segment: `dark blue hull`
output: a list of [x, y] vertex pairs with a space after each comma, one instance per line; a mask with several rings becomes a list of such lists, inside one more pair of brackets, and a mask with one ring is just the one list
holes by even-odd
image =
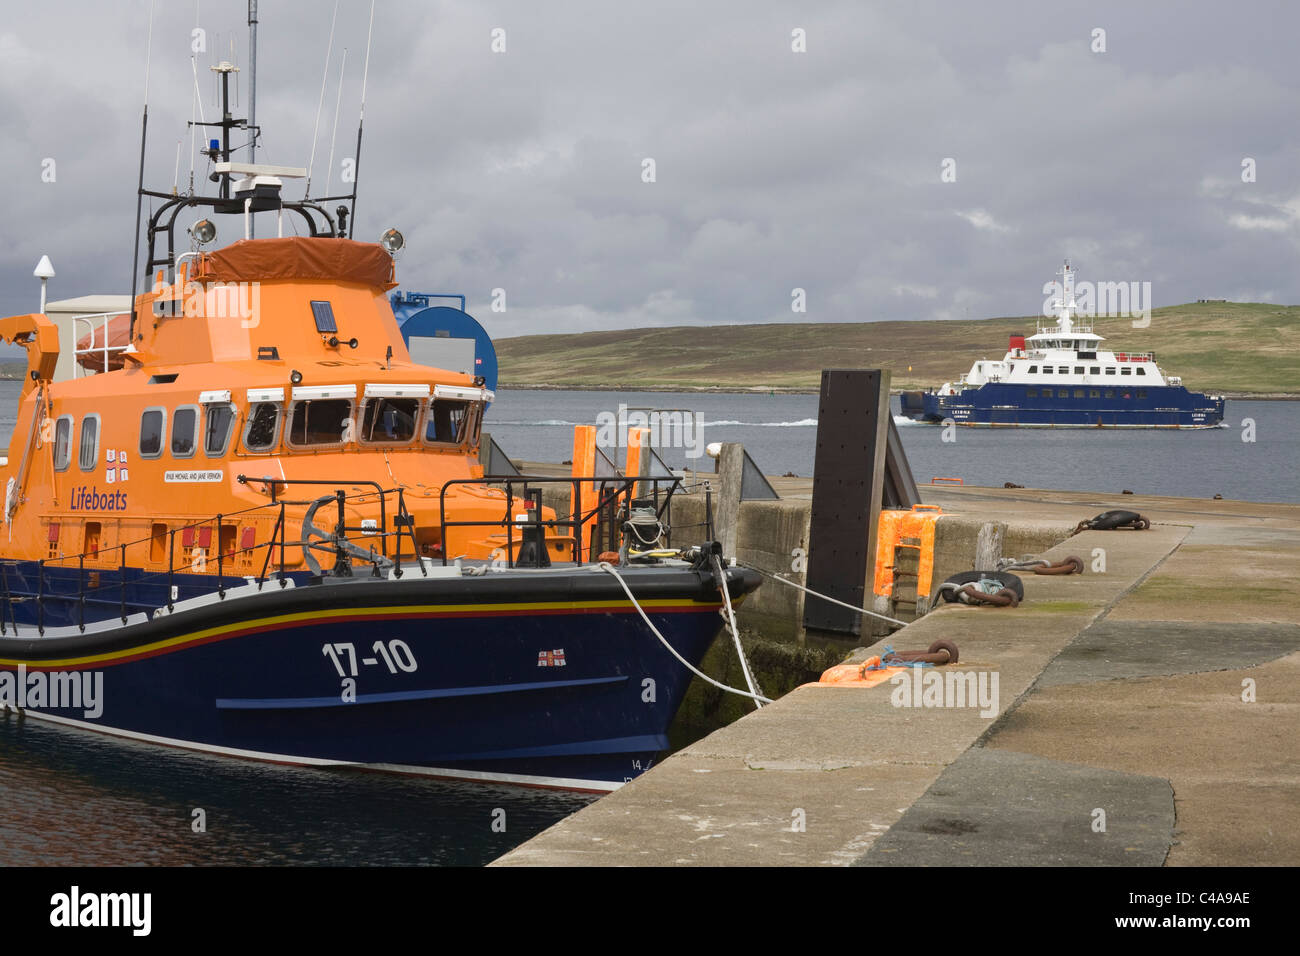
[[951, 419], [955, 424], [1012, 427], [1070, 427], [1203, 428], [1219, 426], [1223, 418], [1225, 400], [1175, 386], [1144, 387], [1100, 386], [1036, 387], [989, 382], [979, 387], [964, 389], [954, 395], [940, 395], [934, 392], [903, 393], [902, 413], [916, 420], [938, 423]]
[[[653, 636], [610, 575], [590, 573], [505, 574], [468, 578], [406, 578], [280, 588], [231, 590], [225, 600], [204, 600], [122, 626], [118, 617], [86, 629], [48, 627], [42, 638], [30, 622], [0, 638], [0, 680], [32, 682], [38, 672], [67, 685], [67, 675], [102, 675], [101, 713], [61, 701], [22, 702], [30, 714], [117, 734], [221, 753], [294, 763], [358, 765], [441, 776], [606, 791], [644, 772], [667, 746], [666, 732], [692, 676]], [[718, 595], [706, 575], [682, 568], [629, 570], [626, 577], [658, 628], [684, 658], [697, 664], [719, 630]], [[733, 594], [752, 590], [757, 582], [733, 570]]]

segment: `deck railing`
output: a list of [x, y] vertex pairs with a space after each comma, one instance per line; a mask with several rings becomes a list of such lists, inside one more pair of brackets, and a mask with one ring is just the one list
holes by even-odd
[[[99, 354], [102, 358], [102, 367], [94, 371], [99, 372], [109, 371], [109, 354], [129, 351], [132, 345], [109, 346], [109, 326], [111, 319], [130, 314], [118, 311], [73, 316], [74, 345], [73, 352], [73, 368], [72, 375], [75, 379], [81, 366], [79, 360], [82, 355]], [[77, 330], [82, 322], [86, 323], [90, 330], [90, 345], [86, 348], [76, 348], [82, 334]], [[93, 319], [101, 319], [99, 327], [103, 334], [103, 342], [99, 345], [95, 344], [96, 328]], [[82, 369], [82, 375], [92, 370]]]
[[[384, 518], [388, 509], [382, 504], [390, 494], [398, 500], [393, 530], [346, 525], [346, 503], [374, 497], [374, 491], [349, 495], [341, 489], [317, 499], [299, 500], [279, 499], [230, 513], [221, 513], [167, 529], [166, 545], [167, 567], [128, 576], [127, 549], [155, 545], [155, 534], [116, 544], [112, 549], [99, 548], [32, 562], [13, 559], [0, 560], [0, 594], [5, 602], [4, 612], [0, 612], [0, 636], [19, 633], [14, 604], [34, 598], [36, 602], [36, 629], [43, 636], [46, 626], [46, 602], [52, 600], [76, 603], [75, 622], [84, 633], [87, 608], [115, 606], [124, 625], [132, 612], [150, 612], [164, 605], [171, 612], [180, 598], [175, 576], [205, 576], [214, 562], [205, 555], [179, 566], [176, 557], [176, 534], [216, 526], [216, 586], [200, 590], [195, 596], [214, 592], [224, 601], [229, 585], [249, 580], [244, 574], [229, 575], [226, 570], [235, 557], [265, 551], [260, 573], [251, 579], [259, 591], [275, 579], [283, 589], [289, 580], [286, 552], [296, 547], [305, 555], [309, 549], [334, 550], [338, 561], [366, 560], [345, 547], [348, 532], [360, 532], [368, 538], [380, 538], [380, 552], [371, 551], [372, 576], [379, 576], [381, 564], [388, 564], [388, 538], [395, 538], [395, 574], [401, 577], [402, 536], [411, 538], [411, 557], [419, 557], [413, 534], [413, 521], [406, 507], [403, 488], [384, 489], [375, 483], [362, 481], [336, 482], [276, 479], [277, 484], [376, 484]], [[337, 520], [332, 529], [333, 545], [287, 540], [288, 522], [287, 508], [322, 504], [332, 499], [337, 502]], [[270, 539], [247, 547], [226, 546], [220, 533], [226, 520], [259, 513], [276, 515]], [[102, 563], [105, 551], [118, 551], [117, 583], [98, 584], [103, 567], [86, 568], [87, 559]], [[47, 590], [51, 570], [69, 570], [75, 565], [77, 573], [76, 589], [65, 592]], [[35, 589], [16, 590], [10, 576], [27, 564], [36, 565]], [[165, 584], [166, 602], [129, 599], [128, 588], [139, 596], [143, 584]], [[240, 482], [260, 481], [240, 475]], [[420, 569], [427, 575], [426, 563], [420, 560]]]
[[[617, 550], [618, 508], [634, 498], [638, 485], [650, 487], [657, 519], [666, 523], [666, 539], [671, 543], [671, 502], [673, 493], [681, 487], [682, 479], [678, 477], [612, 477], [486, 476], [480, 479], [455, 479], [444, 483], [440, 494], [441, 534], [444, 543], [447, 539], [447, 529], [457, 527], [501, 528], [505, 530], [506, 544], [505, 559], [512, 566], [516, 563], [515, 544], [517, 527], [521, 548], [525, 542], [524, 530], [529, 532], [535, 547], [545, 548], [545, 528], [568, 530], [574, 564], [584, 564], [584, 552], [594, 551], [596, 528], [592, 530], [591, 546], [584, 549], [583, 530], [595, 520], [604, 526], [608, 550]], [[506, 494], [506, 509], [501, 519], [446, 520], [446, 496], [449, 489], [458, 486], [502, 486]], [[564, 485], [571, 486], [569, 517], [544, 521], [541, 517], [541, 489], [531, 489], [529, 485]], [[524, 501], [528, 519], [521, 523], [513, 513], [516, 500]], [[591, 486], [596, 500], [585, 511], [582, 492], [583, 486]], [[449, 557], [444, 546], [443, 562], [446, 566]], [[522, 486], [521, 494], [514, 493], [517, 486]]]

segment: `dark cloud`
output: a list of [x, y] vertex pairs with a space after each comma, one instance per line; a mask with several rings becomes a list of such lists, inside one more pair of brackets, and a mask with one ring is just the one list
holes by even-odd
[[[1156, 306], [1206, 296], [1300, 302], [1300, 132], [1300, 90], [1292, 48], [1300, 17], [1288, 3], [599, 3], [379, 2], [369, 80], [357, 234], [371, 237], [396, 224], [409, 238], [399, 269], [408, 290], [467, 293], [471, 309], [498, 335], [659, 324], [960, 318], [1035, 312], [1062, 256], [1071, 255], [1083, 279], [1151, 281]], [[56, 263], [51, 297], [128, 290], [148, 4], [51, 1], [7, 19], [0, 31], [0, 166], [8, 191], [0, 250], [0, 312], [33, 309], [39, 292], [30, 271], [44, 252]], [[298, 166], [308, 163], [333, 3], [263, 0], [261, 6], [258, 118], [266, 127], [262, 160]], [[148, 182], [170, 187], [181, 141], [180, 185], [189, 182], [192, 3], [161, 3], [154, 23]], [[343, 0], [313, 168], [317, 192], [323, 186], [341, 51], [349, 49], [335, 161], [353, 155], [368, 3]], [[197, 9], [211, 48], [246, 62], [245, 3], [204, 0]], [[211, 55], [199, 61], [206, 111], [212, 113]], [[789, 311], [794, 287], [807, 289], [807, 316]], [[507, 313], [487, 310], [492, 288], [507, 290]], [[505, 28], [508, 53], [490, 52], [490, 30]], [[790, 32], [806, 29], [808, 53], [790, 52]], [[956, 159], [957, 182], [938, 181], [943, 158]], [[1092, 29], [1106, 30], [1107, 53], [1090, 52]], [[1256, 160], [1258, 182], [1241, 182], [1242, 158]], [[640, 181], [644, 157], [657, 161], [657, 183]], [[41, 183], [41, 162], [57, 161], [57, 183]], [[226, 241], [240, 228], [233, 219], [219, 222]]]

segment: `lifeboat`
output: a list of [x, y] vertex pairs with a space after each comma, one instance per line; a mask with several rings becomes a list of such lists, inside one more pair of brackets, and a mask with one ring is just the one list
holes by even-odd
[[[673, 542], [662, 526], [656, 548], [643, 548], [645, 515], [663, 515], [677, 482], [576, 474], [565, 479], [485, 475], [479, 460], [480, 426], [492, 394], [480, 377], [414, 363], [390, 306], [400, 234], [372, 244], [351, 238], [356, 189], [331, 213], [322, 201], [283, 199], [280, 186], [303, 171], [232, 162], [228, 145], [213, 154], [217, 194], [140, 191], [160, 204], [148, 222], [144, 284], [131, 309], [77, 340], [78, 376], [55, 380], [60, 337], [42, 313], [0, 318], [0, 339], [26, 349], [27, 364], [13, 437], [0, 477], [5, 492], [0, 564], [0, 707], [81, 729], [228, 755], [310, 765], [361, 766], [457, 778], [598, 791], [613, 789], [653, 764], [692, 672], [721, 627], [720, 608], [758, 587], [756, 573], [729, 566], [711, 541]], [[212, 220], [194, 223], [190, 252], [176, 252], [177, 216], [189, 208], [244, 222], [244, 237], [216, 250]], [[307, 235], [252, 239], [254, 213], [297, 217]], [[621, 529], [638, 490], [639, 537], [622, 542]], [[238, 126], [226, 99], [221, 142]]]

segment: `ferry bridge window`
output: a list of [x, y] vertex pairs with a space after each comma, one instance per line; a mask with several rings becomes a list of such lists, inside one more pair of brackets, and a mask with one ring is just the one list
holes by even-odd
[[196, 448], [196, 439], [198, 416], [197, 406], [179, 406], [173, 414], [171, 448], [171, 455], [176, 458], [186, 458], [194, 455]]
[[316, 399], [296, 401], [293, 405], [287, 440], [291, 447], [302, 447], [339, 445], [343, 443], [348, 423], [351, 419], [353, 403], [352, 399]]
[[248, 413], [243, 442], [245, 449], [251, 452], [264, 452], [272, 450], [277, 443], [280, 417], [280, 408], [277, 402], [261, 402], [253, 404]]
[[158, 458], [161, 454], [163, 441], [166, 430], [166, 411], [161, 408], [152, 408], [144, 410], [141, 420], [139, 446], [139, 451], [142, 457], [149, 458]]
[[1097, 375], [1101, 373], [1100, 367], [1096, 366], [1091, 366], [1089, 372], [1093, 375]]
[[72, 415], [63, 415], [56, 420], [54, 451], [55, 469], [59, 471], [66, 470], [70, 464], [71, 442], [73, 423]]
[[90, 471], [94, 469], [97, 463], [98, 439], [100, 416], [96, 414], [90, 414], [83, 418], [81, 428], [81, 436], [79, 452], [79, 467], [84, 471]]
[[468, 437], [468, 427], [472, 403], [464, 400], [435, 399], [430, 402], [430, 412], [426, 422], [425, 442], [441, 444], [463, 444]]
[[1037, 373], [1038, 369], [1038, 365], [1031, 365], [1028, 369], [1028, 374], [1033, 374]]
[[235, 419], [235, 407], [228, 403], [207, 405], [205, 409], [205, 454], [209, 457], [218, 458], [225, 454]]
[[1127, 367], [1120, 369], [1120, 375], [1132, 375], [1132, 369]]
[[361, 442], [367, 444], [404, 444], [413, 440], [416, 432], [416, 420], [419, 410], [419, 400], [407, 398], [372, 398], [366, 400], [362, 415]]
[[1069, 374], [1069, 366], [1062, 366], [1057, 368], [1058, 374]]
[[1112, 375], [1116, 374], [1116, 369], [1113, 367], [1108, 367], [1104, 370], [1106, 375]]
[[1080, 366], [1076, 366], [1074, 369], [1074, 374], [1079, 375], [1084, 374], [1084, 367]]
[[1146, 368], [1143, 366], [1138, 366], [1136, 369], [1136, 374], [1141, 375], [1146, 375]]

